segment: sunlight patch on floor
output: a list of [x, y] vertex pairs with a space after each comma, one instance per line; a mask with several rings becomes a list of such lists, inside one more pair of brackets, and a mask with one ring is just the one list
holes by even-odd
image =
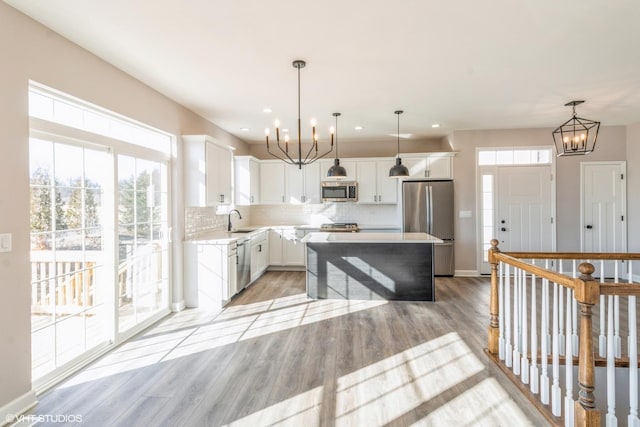
[[230, 427], [237, 426], [295, 426], [314, 427], [320, 425], [320, 411], [323, 394], [323, 387], [320, 386], [277, 403], [273, 405], [225, 425]]
[[419, 426], [425, 425], [434, 426], [445, 426], [472, 427], [481, 426], [492, 427], [501, 425], [508, 426], [521, 426], [532, 425], [526, 416], [495, 379], [487, 378], [459, 395], [454, 399], [441, 406], [414, 425]]
[[446, 390], [459, 384], [483, 370], [484, 366], [472, 352], [457, 333], [450, 333], [407, 350], [355, 371], [338, 379], [336, 402], [336, 426], [350, 426], [359, 425], [374, 426], [388, 423], [418, 407]]
[[178, 313], [149, 330], [146, 334], [127, 342], [60, 387], [66, 387], [132, 370], [218, 348], [238, 342], [255, 338], [334, 318], [340, 316], [384, 305], [387, 301], [312, 300], [310, 300], [304, 293], [255, 303], [230, 305], [214, 316], [197, 310], [189, 310]]

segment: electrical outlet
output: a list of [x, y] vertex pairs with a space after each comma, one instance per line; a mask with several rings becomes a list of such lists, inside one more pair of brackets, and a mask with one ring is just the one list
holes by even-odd
[[460, 211], [459, 212], [459, 218], [471, 218], [472, 216], [472, 211], [466, 210], [462, 210]]
[[12, 250], [12, 234], [10, 233], [6, 233], [4, 234], [0, 234], [0, 252], [11, 252]]

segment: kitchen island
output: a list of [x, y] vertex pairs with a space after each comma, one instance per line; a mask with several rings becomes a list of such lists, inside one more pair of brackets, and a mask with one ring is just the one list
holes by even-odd
[[440, 239], [425, 233], [318, 233], [309, 233], [302, 241], [306, 246], [306, 277], [307, 293], [310, 298], [319, 299], [386, 300], [435, 301], [433, 263], [434, 243], [443, 243]]

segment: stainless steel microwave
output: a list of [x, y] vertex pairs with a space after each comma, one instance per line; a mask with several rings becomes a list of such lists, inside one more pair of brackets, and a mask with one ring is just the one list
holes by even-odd
[[358, 186], [356, 181], [323, 181], [321, 185], [321, 197], [323, 202], [345, 202], [349, 201], [354, 202], [358, 200]]

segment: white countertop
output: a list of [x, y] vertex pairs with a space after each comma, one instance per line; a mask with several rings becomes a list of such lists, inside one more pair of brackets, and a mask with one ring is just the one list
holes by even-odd
[[433, 236], [426, 233], [400, 233], [368, 232], [348, 233], [342, 232], [336, 233], [318, 232], [314, 232], [305, 236], [301, 241], [305, 243], [443, 243], [443, 241]]

